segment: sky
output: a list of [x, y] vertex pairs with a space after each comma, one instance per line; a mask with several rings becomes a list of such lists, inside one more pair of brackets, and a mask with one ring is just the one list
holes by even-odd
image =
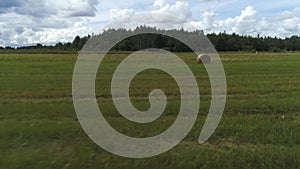
[[[51, 45], [60, 42], [69, 42], [73, 40], [75, 36], [85, 36], [89, 34], [98, 33], [106, 29], [109, 24], [123, 18], [128, 19], [138, 14], [145, 13], [159, 13], [172, 15], [182, 19], [180, 25], [187, 30], [192, 30], [197, 29], [202, 30], [206, 33], [219, 32], [236, 33], [242, 35], [260, 36], [285, 37], [289, 37], [293, 35], [300, 35], [300, 0], [197, 0], [99, 0], [62, 0], [58, 1], [48, 0], [0, 0], [0, 46], [20, 46], [31, 45], [39, 43], [46, 45]], [[156, 20], [158, 27], [163, 26], [165, 21], [160, 19]], [[141, 23], [145, 22], [141, 17]], [[121, 27], [130, 27], [121, 25]], [[167, 26], [161, 28], [170, 28]]]

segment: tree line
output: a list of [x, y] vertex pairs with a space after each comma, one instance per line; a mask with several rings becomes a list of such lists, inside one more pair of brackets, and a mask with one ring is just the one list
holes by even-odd
[[[214, 33], [206, 34], [206, 36], [211, 42], [213, 44], [217, 51], [221, 52], [226, 51], [270, 51], [274, 52], [289, 51], [300, 51], [300, 37], [295, 35], [290, 37], [284, 38], [271, 37], [269, 36], [262, 37], [258, 34], [256, 37], [239, 35], [234, 33], [228, 35], [225, 31], [221, 33]], [[104, 30], [101, 34], [90, 36], [90, 35], [83, 37], [76, 36], [72, 42], [64, 43], [59, 42], [58, 44], [48, 46], [39, 44], [31, 46], [26, 46], [14, 48], [10, 47], [0, 47], [0, 53], [76, 53], [80, 51], [88, 40], [90, 38], [95, 38], [103, 36], [109, 37], [111, 34], [116, 33], [120, 34], [124, 33], [135, 32], [141, 32], [144, 30], [153, 30], [163, 32], [163, 31], [168, 32], [177, 33], [182, 32], [194, 35], [204, 35], [204, 32], [200, 30], [189, 32], [182, 29], [178, 30], [159, 30], [155, 28], [143, 26], [139, 26], [135, 30], [117, 29], [112, 29]], [[156, 48], [168, 50], [174, 52], [189, 52], [192, 50], [181, 42], [175, 39], [165, 35], [159, 34], [141, 34], [125, 39], [114, 46], [111, 50], [112, 52], [125, 51], [136, 51], [148, 48]]]

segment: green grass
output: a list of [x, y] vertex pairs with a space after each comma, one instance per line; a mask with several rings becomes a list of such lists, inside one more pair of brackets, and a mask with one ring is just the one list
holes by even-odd
[[[72, 102], [72, 74], [77, 55], [13, 55], [0, 54], [0, 167], [5, 169], [14, 168], [78, 168], [123, 169], [140, 168], [144, 169], [161, 168], [171, 169], [178, 168], [196, 169], [205, 168], [300, 168], [300, 88], [300, 53], [260, 53], [256, 55], [252, 53], [220, 53], [227, 77], [228, 91], [227, 102], [223, 117], [217, 129], [209, 141], [203, 144], [198, 144], [197, 140], [210, 105], [210, 84], [204, 67], [192, 61], [195, 57], [192, 53], [179, 54], [186, 62], [193, 71], [198, 80], [201, 97], [200, 112], [195, 125], [184, 141], [168, 152], [151, 158], [139, 159], [132, 159], [116, 156], [105, 151], [92, 142], [83, 131], [77, 119]], [[122, 54], [111, 54], [105, 58], [105, 62], [99, 70], [96, 82], [96, 93], [99, 106], [109, 123], [117, 130], [125, 134], [136, 137], [147, 137], [163, 132], [173, 123], [177, 116], [180, 104], [178, 87], [174, 80], [166, 74], [156, 70], [143, 71], [132, 82], [130, 92], [133, 105], [140, 110], [146, 110], [150, 106], [147, 98], [150, 91], [156, 88], [162, 89], [168, 95], [168, 102], [167, 107], [162, 117], [148, 124], [138, 124], [126, 120], [118, 113], [111, 100], [110, 89], [111, 74], [126, 55]]]

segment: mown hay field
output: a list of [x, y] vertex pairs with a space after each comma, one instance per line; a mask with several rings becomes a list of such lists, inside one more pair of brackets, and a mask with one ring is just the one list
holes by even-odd
[[[199, 65], [195, 61], [196, 56], [191, 53], [179, 53], [178, 55], [183, 58], [192, 70], [198, 81], [201, 97], [199, 115], [195, 125], [188, 135], [181, 143], [171, 150], [165, 153], [151, 158], [139, 159], [131, 159], [117, 156], [105, 151], [92, 142], [84, 132], [76, 116], [72, 100], [72, 75], [77, 55], [34, 55], [0, 54], [0, 168], [6, 169], [13, 168], [79, 168], [124, 169], [141, 168], [145, 169], [160, 168], [170, 169], [179, 168], [193, 169], [200, 168], [300, 168], [300, 53], [229, 53], [220, 53], [226, 75], [228, 91], [226, 107], [221, 122], [212, 137], [205, 144], [198, 144], [197, 140], [210, 106], [210, 85], [208, 76], [203, 65]], [[163, 90], [168, 98], [166, 110], [160, 118], [148, 124], [137, 124], [124, 119], [117, 111], [112, 102], [110, 91], [111, 76], [115, 69], [126, 54], [111, 54], [106, 57], [98, 72], [96, 83], [96, 93], [99, 106], [108, 122], [118, 131], [133, 137], [149, 137], [165, 131], [176, 119], [180, 104], [180, 96], [177, 84], [169, 75], [157, 70], [142, 71], [131, 83], [130, 91], [132, 104], [139, 110], [147, 110], [149, 106], [148, 95], [151, 90], [158, 88]]]

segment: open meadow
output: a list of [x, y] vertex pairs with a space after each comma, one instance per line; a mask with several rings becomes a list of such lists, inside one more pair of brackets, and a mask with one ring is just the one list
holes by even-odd
[[[0, 54], [0, 168], [6, 169], [15, 168], [28, 168], [32, 169], [51, 168], [73, 168], [128, 169], [139, 168], [144, 169], [165, 168], [163, 169], [231, 168], [300, 168], [300, 53], [225, 53], [220, 53], [226, 75], [228, 91], [226, 106], [222, 119], [217, 129], [208, 142], [201, 144], [197, 142], [202, 126], [210, 106], [210, 85], [208, 76], [203, 65], [199, 65], [195, 61], [196, 56], [191, 53], [178, 53], [186, 62], [192, 70], [198, 81], [201, 98], [200, 108], [197, 121], [193, 128], [184, 141], [168, 152], [151, 158], [139, 159], [130, 159], [117, 156], [103, 150], [90, 140], [79, 124], [72, 102], [72, 76], [77, 55], [13, 54]], [[109, 54], [99, 68], [96, 84], [96, 93], [99, 106], [108, 122], [118, 131], [127, 135], [137, 137], [149, 137], [165, 131], [176, 119], [180, 105], [180, 96], [177, 84], [169, 75], [157, 70], [150, 70], [140, 73], [132, 82], [130, 90], [132, 103], [137, 109], [145, 111], [149, 108], [148, 95], [151, 90], [158, 88], [163, 90], [168, 98], [168, 103], [165, 111], [159, 119], [147, 124], [139, 124], [128, 121], [121, 116], [113, 105], [110, 92], [110, 86], [111, 76], [115, 69], [126, 54]]]

